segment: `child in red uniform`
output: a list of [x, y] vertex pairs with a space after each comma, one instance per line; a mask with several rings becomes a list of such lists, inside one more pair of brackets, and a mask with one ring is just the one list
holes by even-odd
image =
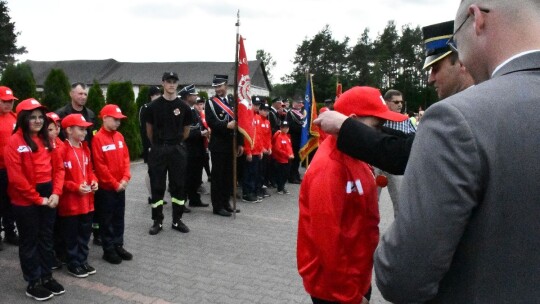
[[272, 153], [272, 132], [268, 116], [270, 109], [270, 105], [262, 103], [259, 109], [259, 119], [256, 126], [256, 137], [260, 142], [262, 146], [262, 158], [259, 164], [259, 176], [256, 188], [257, 188], [258, 196], [262, 198], [271, 196], [263, 186], [267, 177], [269, 169], [270, 162], [270, 158]]
[[289, 194], [289, 190], [285, 189], [285, 184], [287, 180], [290, 169], [290, 160], [294, 159], [291, 140], [288, 134], [289, 128], [288, 122], [284, 120], [281, 124], [280, 130], [275, 133], [273, 137], [272, 152], [273, 150], [272, 156], [275, 161], [275, 175], [277, 186], [277, 194]]
[[[248, 140], [244, 140], [244, 146], [245, 162], [243, 168], [242, 191], [242, 201], [252, 203], [261, 202], [262, 198], [258, 197], [258, 192], [257, 183], [259, 179], [259, 164], [262, 157], [262, 142], [255, 133], [253, 140], [253, 148]], [[260, 122], [260, 117], [257, 112], [261, 102], [257, 99], [253, 104], [253, 109], [254, 113], [253, 120], [256, 130], [258, 125]]]
[[58, 148], [62, 149], [64, 145], [64, 144], [60, 138], [59, 139], [59, 134], [61, 130], [60, 117], [54, 112], [48, 112], [46, 114], [48, 125], [48, 132], [50, 141], [54, 148]]
[[64, 144], [63, 156], [65, 172], [65, 181], [63, 194], [60, 199], [59, 210], [59, 217], [63, 238], [67, 251], [67, 269], [70, 274], [79, 278], [84, 278], [96, 273], [95, 268], [89, 265], [87, 260], [89, 249], [88, 245], [92, 231], [92, 221], [94, 208], [92, 195], [98, 188], [97, 180], [93, 172], [92, 163], [90, 159], [90, 151], [85, 140], [87, 129], [92, 123], [87, 122], [81, 114], [70, 114], [62, 119], [62, 127], [65, 131], [67, 139]]
[[99, 223], [103, 249], [104, 252], [103, 259], [113, 264], [118, 264], [125, 260], [131, 260], [134, 256], [123, 248], [124, 237], [125, 191], [131, 176], [130, 173], [130, 161], [128, 148], [121, 133], [117, 131], [120, 125], [120, 120], [127, 118], [122, 113], [119, 107], [113, 104], [107, 104], [100, 112], [100, 116], [103, 120], [102, 127], [93, 138], [92, 147], [94, 164], [96, 172], [100, 185], [100, 189], [96, 193], [96, 206], [97, 218]]
[[[311, 296], [314, 303], [366, 303], [370, 296], [373, 255], [379, 239], [378, 223], [379, 219], [377, 188], [372, 169], [369, 165], [344, 154], [337, 149], [337, 139], [330, 135], [320, 146], [305, 175], [300, 189], [299, 206], [299, 220], [297, 246], [297, 265], [306, 290]], [[385, 120], [400, 121], [407, 119], [405, 115], [389, 111], [377, 89], [368, 87], [354, 87], [340, 96], [334, 106], [335, 111], [354, 117], [366, 124], [375, 127], [382, 126]]]
[[[12, 133], [16, 123], [16, 116], [13, 112], [13, 105], [15, 100], [17, 100], [10, 88], [4, 86], [0, 86], [0, 224], [3, 229], [6, 242], [14, 245], [18, 245], [19, 239], [16, 231], [15, 230], [15, 221], [13, 217], [11, 205], [7, 190], [8, 180], [4, 158], [4, 149]], [[3, 249], [2, 239], [0, 235], [0, 250]]]
[[17, 121], [14, 133], [9, 139], [4, 151], [5, 162], [9, 179], [8, 190], [19, 233], [19, 256], [24, 278], [28, 283], [26, 295], [37, 300], [45, 300], [65, 292], [64, 287], [53, 279], [51, 269], [54, 260], [52, 232], [56, 216], [56, 210], [64, 181], [64, 173], [61, 157], [57, 149], [52, 149], [45, 124], [45, 108], [36, 99], [26, 99], [16, 106]]

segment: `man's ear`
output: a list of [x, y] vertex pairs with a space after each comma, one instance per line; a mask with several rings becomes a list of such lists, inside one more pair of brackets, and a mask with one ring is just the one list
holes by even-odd
[[468, 10], [469, 14], [472, 15], [473, 19], [473, 25], [476, 35], [480, 35], [484, 30], [485, 28], [485, 17], [483, 13], [480, 8], [476, 5], [471, 5]]

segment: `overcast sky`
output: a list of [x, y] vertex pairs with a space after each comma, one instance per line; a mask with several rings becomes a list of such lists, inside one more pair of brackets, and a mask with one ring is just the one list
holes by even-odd
[[7, 0], [11, 18], [20, 34], [17, 45], [27, 47], [28, 53], [17, 58], [22, 61], [27, 59], [44, 61], [86, 59], [113, 59], [126, 62], [209, 61], [233, 61], [235, 49], [234, 41], [236, 32], [236, 11], [240, 10], [240, 33], [246, 38], [245, 43], [248, 60], [255, 60], [256, 50], [262, 49], [271, 54], [277, 63], [273, 71], [275, 82], [292, 71], [296, 48], [306, 38], [311, 38], [328, 24], [335, 39], [342, 41], [347, 35], [353, 45], [366, 27], [370, 28], [373, 38], [382, 31], [389, 20], [394, 20], [399, 28], [405, 24], [424, 26], [453, 19], [459, 4], [459, 0], [384, 0], [372, 1], [350, 0], [221, 0], [93, 0], [89, 1], [69, 0]]

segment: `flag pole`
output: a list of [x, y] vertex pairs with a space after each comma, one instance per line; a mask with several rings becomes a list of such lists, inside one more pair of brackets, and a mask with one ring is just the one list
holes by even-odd
[[[306, 87], [310, 80], [309, 77], [310, 77], [309, 74], [309, 69], [307, 69], [305, 70], [306, 82]], [[306, 170], [308, 169], [309, 165], [309, 154], [307, 154], [306, 157], [305, 162], [306, 166]], [[308, 114], [309, 113], [306, 113], [306, 117]], [[311, 107], [313, 106], [312, 104]], [[307, 120], [307, 117], [306, 118]]]
[[236, 119], [236, 125], [233, 131], [233, 158], [232, 162], [233, 166], [233, 213], [233, 219], [237, 218], [236, 217], [237, 189], [237, 152], [238, 116], [238, 65], [239, 57], [238, 59], [239, 45], [239, 28], [240, 24], [239, 17], [239, 9], [237, 12], [236, 32], [235, 61], [234, 91], [234, 112]]

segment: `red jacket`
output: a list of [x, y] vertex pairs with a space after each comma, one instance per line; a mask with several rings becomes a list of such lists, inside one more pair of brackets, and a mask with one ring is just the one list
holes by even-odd
[[79, 148], [73, 147], [65, 140], [63, 150], [63, 160], [65, 172], [65, 179], [63, 195], [60, 197], [60, 201], [58, 207], [58, 214], [61, 216], [70, 216], [86, 214], [94, 210], [94, 202], [93, 198], [94, 194], [92, 192], [85, 194], [80, 193], [79, 189], [81, 184], [85, 183], [90, 186], [92, 182], [97, 180], [93, 172], [92, 163], [90, 159], [90, 151], [85, 140]]
[[124, 180], [127, 182], [131, 179], [130, 168], [130, 163], [129, 152], [123, 136], [120, 132], [114, 131], [111, 132], [106, 130], [102, 127], [94, 136], [92, 142], [92, 151], [95, 173], [98, 178], [100, 189], [116, 191], [120, 185], [120, 181]]
[[293, 155], [292, 145], [290, 135], [281, 133], [281, 131], [277, 131], [273, 136], [272, 147], [272, 156], [278, 163], [282, 163], [284, 164], [289, 162], [289, 156]]
[[272, 150], [272, 132], [269, 120], [265, 117], [261, 116], [259, 116], [260, 120], [257, 124], [257, 130], [256, 128], [257, 136], [256, 134], [257, 139], [261, 141], [262, 146], [263, 150], [268, 150], [268, 151]]
[[53, 194], [61, 195], [64, 182], [64, 169], [60, 150], [54, 148], [52, 152], [48, 151], [40, 140], [35, 140], [38, 147], [38, 151], [32, 152], [30, 148], [26, 143], [23, 137], [22, 130], [19, 130], [10, 137], [4, 151], [5, 163], [9, 179], [8, 188], [8, 193], [12, 204], [20, 206], [42, 205], [43, 200], [36, 189], [36, 173], [34, 169], [33, 157], [32, 153], [45, 153], [43, 156], [50, 158], [52, 167], [50, 173], [53, 186]]
[[64, 142], [58, 137], [56, 137], [54, 141], [55, 142], [52, 142], [53, 147], [56, 148], [63, 149], [64, 145]]
[[[210, 129], [208, 125], [206, 119], [204, 110], [199, 112], [201, 120], [201, 121], [203, 125], [206, 129], [210, 131]], [[204, 137], [204, 146], [207, 150], [208, 147], [209, 139], [208, 137]]]
[[253, 137], [254, 145], [252, 149], [250, 144], [246, 139], [244, 142], [244, 151], [245, 155], [261, 155], [263, 151], [263, 142], [261, 138], [259, 136], [258, 128], [260, 128], [259, 125], [261, 121], [261, 117], [260, 115], [255, 113], [253, 119], [255, 125], [256, 131], [254, 139]]
[[9, 139], [13, 132], [16, 122], [16, 115], [11, 112], [0, 116], [0, 169], [5, 169], [4, 154], [4, 149]]
[[329, 136], [319, 148], [305, 175], [300, 189], [299, 204], [299, 217], [297, 247], [297, 265], [306, 290], [313, 297], [341, 303], [360, 303], [363, 295], [368, 291], [372, 279], [373, 255], [379, 240], [379, 217], [377, 191], [373, 172], [367, 164], [343, 154], [337, 149], [335, 137]]

